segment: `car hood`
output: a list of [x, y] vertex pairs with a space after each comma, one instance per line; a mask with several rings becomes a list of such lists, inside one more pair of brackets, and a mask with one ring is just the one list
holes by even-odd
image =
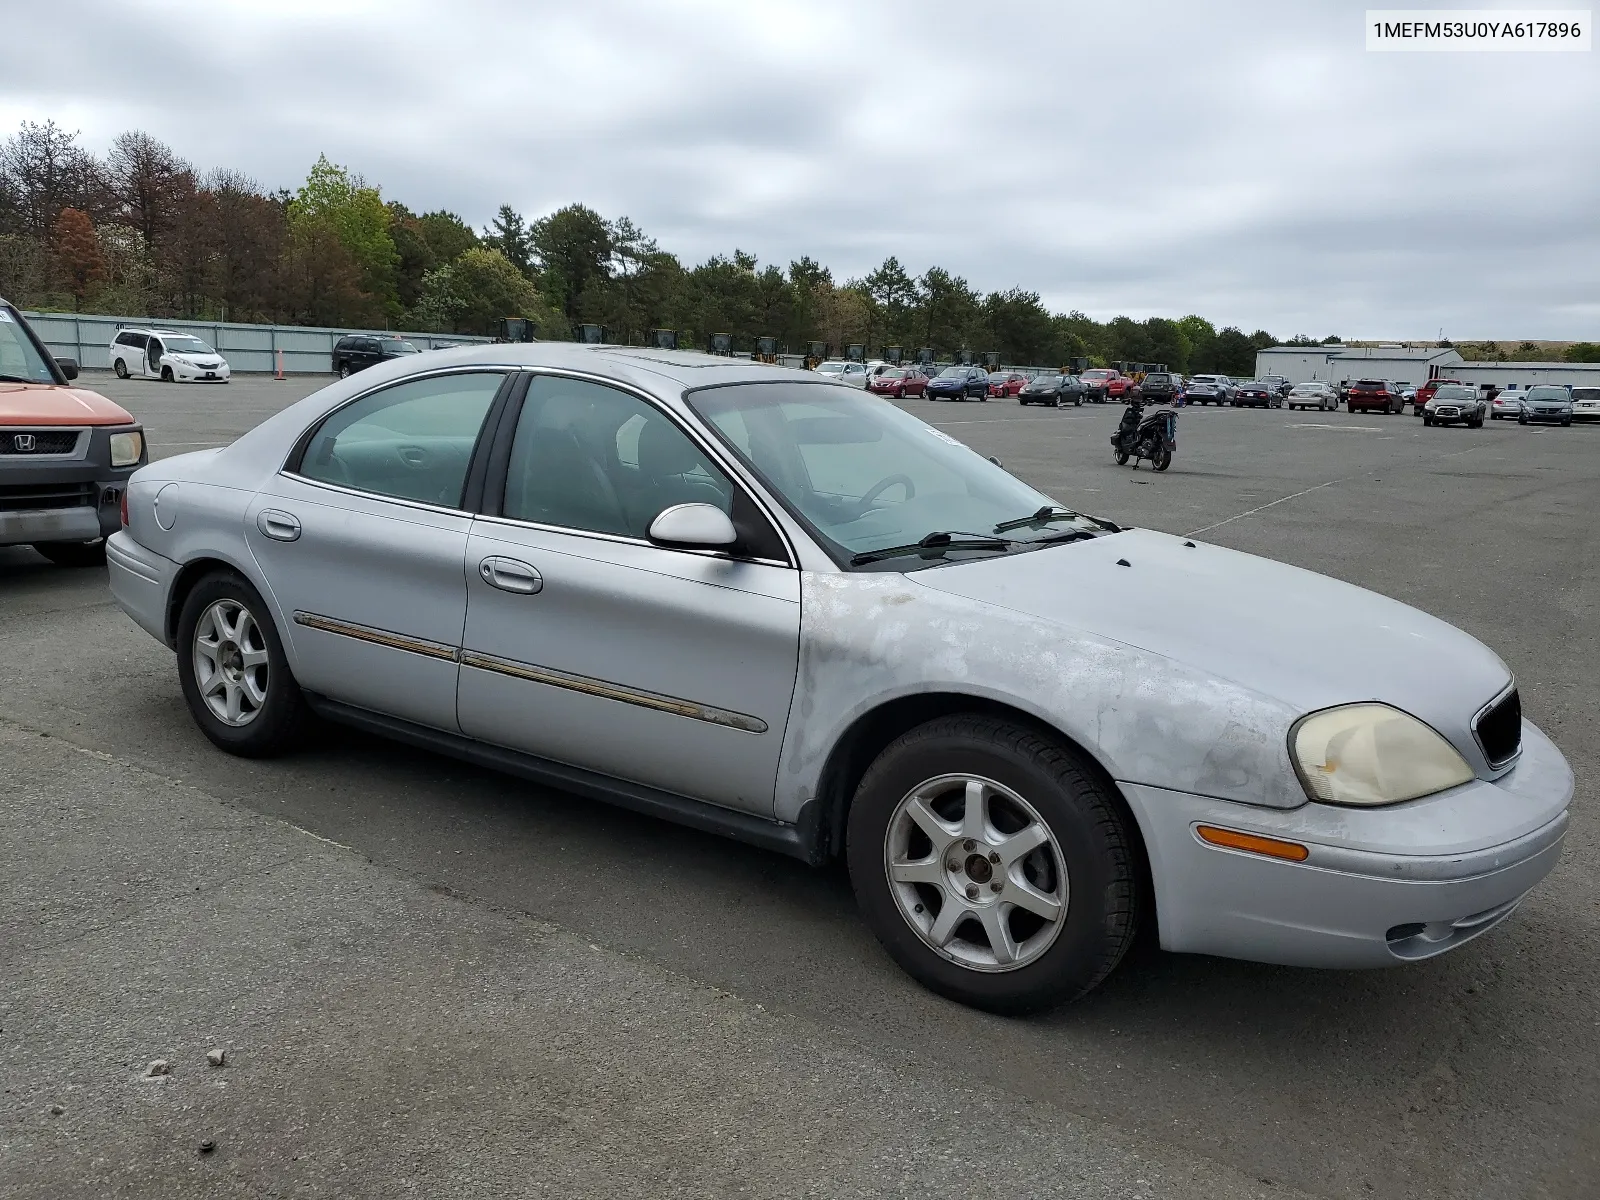
[[126, 410], [100, 394], [83, 389], [50, 384], [28, 384], [0, 381], [0, 425], [116, 425], [132, 423], [134, 419]]
[[1473, 761], [1479, 761], [1469, 725], [1475, 713], [1510, 684], [1511, 673], [1499, 657], [1471, 636], [1426, 613], [1365, 589], [1283, 563], [1153, 531], [1129, 529], [1120, 533], [1003, 557], [920, 571], [909, 576], [922, 586], [1017, 611], [1065, 627], [1146, 650], [1278, 701], [1302, 713], [1351, 702], [1379, 700], [1414, 714], [1448, 736]]

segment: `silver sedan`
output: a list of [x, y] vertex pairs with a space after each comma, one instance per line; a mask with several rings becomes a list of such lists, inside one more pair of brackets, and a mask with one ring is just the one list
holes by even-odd
[[462, 348], [376, 366], [287, 408], [226, 448], [160, 460], [132, 476], [125, 528], [108, 541], [112, 591], [133, 620], [176, 651], [179, 686], [202, 732], [225, 751], [249, 756], [283, 752], [317, 715], [820, 863], [843, 857], [867, 922], [900, 965], [937, 992], [1000, 1012], [1028, 1011], [1083, 995], [1116, 967], [1142, 921], [1154, 921], [1166, 949], [1310, 966], [1359, 967], [1414, 962], [1458, 947], [1504, 920], [1559, 857], [1574, 780], [1560, 751], [1522, 715], [1511, 673], [1491, 650], [1427, 614], [1334, 580], [1253, 556], [1069, 511], [942, 432], [853, 388], [776, 366], [645, 349], [541, 344]]

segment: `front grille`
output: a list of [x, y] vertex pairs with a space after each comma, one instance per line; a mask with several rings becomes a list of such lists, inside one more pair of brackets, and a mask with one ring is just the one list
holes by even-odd
[[1485, 711], [1478, 720], [1474, 731], [1480, 746], [1491, 766], [1499, 766], [1511, 760], [1520, 750], [1521, 707], [1519, 693], [1514, 687], [1508, 694]]
[[52, 430], [48, 431], [0, 431], [0, 455], [59, 454], [71, 453], [76, 447], [79, 435], [77, 430]]
[[96, 486], [92, 482], [79, 484], [52, 483], [0, 485], [0, 511], [26, 511], [88, 506], [93, 507], [96, 501]]

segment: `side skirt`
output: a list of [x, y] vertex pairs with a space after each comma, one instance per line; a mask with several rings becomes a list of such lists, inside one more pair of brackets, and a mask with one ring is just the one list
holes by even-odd
[[600, 774], [398, 719], [307, 692], [304, 699], [320, 717], [560, 790], [767, 849], [817, 866], [823, 857], [814, 821], [805, 820], [817, 806], [807, 805], [800, 824], [784, 824], [643, 785], [615, 779]]

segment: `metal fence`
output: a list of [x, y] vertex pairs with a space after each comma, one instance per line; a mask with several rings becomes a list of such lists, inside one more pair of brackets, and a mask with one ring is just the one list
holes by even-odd
[[[234, 372], [275, 372], [280, 351], [285, 373], [330, 374], [332, 347], [342, 336], [379, 332], [367, 330], [173, 320], [169, 321], [142, 321], [134, 318], [84, 314], [51, 314], [26, 312], [26, 318], [54, 357], [75, 358], [83, 369], [110, 369], [109, 345], [121, 328], [157, 328], [196, 336], [219, 350]], [[474, 336], [400, 332], [420, 349], [436, 349], [465, 344], [489, 342], [493, 339]]]

